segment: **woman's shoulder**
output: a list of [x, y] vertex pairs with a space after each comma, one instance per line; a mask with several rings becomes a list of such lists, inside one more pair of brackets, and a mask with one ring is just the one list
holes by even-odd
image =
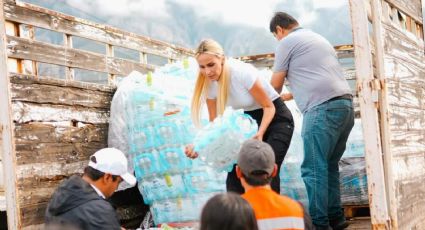
[[258, 71], [254, 66], [248, 63], [246, 63], [240, 60], [232, 58], [229, 58], [225, 61], [227, 61], [232, 77], [234, 76], [238, 77], [241, 76], [250, 75], [255, 73], [255, 71]]

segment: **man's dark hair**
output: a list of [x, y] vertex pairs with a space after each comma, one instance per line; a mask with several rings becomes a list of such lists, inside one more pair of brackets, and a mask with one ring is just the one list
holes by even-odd
[[[91, 180], [96, 181], [102, 177], [105, 173], [102, 172], [98, 170], [91, 167], [92, 166], [88, 166], [84, 168], [84, 174], [88, 176]], [[97, 163], [96, 157], [94, 156], [93, 155], [90, 159], [91, 162]], [[113, 182], [114, 181], [120, 176], [114, 175], [112, 175]]]
[[205, 205], [201, 213], [200, 224], [200, 230], [214, 230], [218, 229], [223, 230], [258, 230], [258, 227], [254, 212], [250, 204], [238, 194], [232, 193], [228, 193], [218, 194], [209, 199]]
[[270, 22], [270, 32], [274, 33], [278, 32], [276, 30], [277, 25], [283, 28], [284, 29], [291, 29], [295, 26], [299, 25], [298, 24], [297, 20], [290, 15], [284, 12], [276, 12]]
[[[106, 174], [102, 172], [89, 166], [88, 166], [84, 168], [84, 175], [87, 175], [91, 180], [96, 181], [98, 180]], [[116, 181], [119, 176], [117, 175], [112, 175], [113, 182], [114, 181]]]
[[272, 179], [273, 178], [266, 173], [267, 172], [261, 171], [254, 171], [248, 176], [242, 173], [244, 180], [245, 178], [246, 183], [250, 185], [251, 186], [263, 186], [271, 183]]

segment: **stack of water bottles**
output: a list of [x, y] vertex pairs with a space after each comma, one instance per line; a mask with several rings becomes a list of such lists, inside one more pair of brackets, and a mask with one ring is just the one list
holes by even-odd
[[294, 121], [294, 132], [292, 137], [291, 142], [286, 155], [283, 163], [281, 167], [280, 176], [280, 180], [281, 194], [288, 196], [296, 200], [301, 202], [304, 206], [304, 208], [308, 209], [308, 200], [305, 185], [302, 179], [300, 169], [303, 158], [304, 149], [303, 146], [303, 141], [301, 136], [302, 116], [294, 101], [286, 101], [285, 103], [292, 114]]
[[199, 154], [199, 158], [210, 166], [218, 171], [225, 171], [230, 172], [236, 162], [239, 151], [244, 141], [253, 137], [256, 133], [258, 129], [257, 123], [248, 115], [243, 113], [243, 110], [234, 110], [230, 107], [227, 107], [222, 116], [218, 116], [215, 120], [207, 125], [201, 130], [197, 134], [194, 140], [194, 150]]
[[364, 154], [365, 153], [364, 146], [364, 142], [361, 124], [361, 119], [355, 119], [355, 123], [353, 128], [348, 139], [346, 146], [346, 150], [339, 164], [340, 169], [341, 195], [341, 199], [343, 204], [350, 205], [359, 205], [368, 204], [368, 197], [367, 178]]
[[128, 155], [132, 160], [140, 192], [143, 196], [145, 203], [150, 205], [155, 224], [176, 222], [197, 221], [204, 203], [216, 193], [225, 191], [225, 174], [217, 172], [199, 160], [191, 160], [184, 155], [184, 146], [193, 142], [195, 131], [190, 119], [189, 106], [192, 89], [197, 71], [193, 66], [198, 66], [193, 58], [182, 62], [176, 63], [159, 68], [156, 72], [143, 75], [139, 74], [127, 93], [128, 97], [124, 112], [127, 125], [126, 134], [128, 141]]

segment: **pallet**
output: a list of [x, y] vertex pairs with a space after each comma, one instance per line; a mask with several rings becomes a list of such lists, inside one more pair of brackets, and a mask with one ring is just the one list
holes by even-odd
[[365, 217], [370, 216], [370, 212], [369, 205], [344, 205], [344, 214], [346, 218], [361, 217]]
[[370, 217], [356, 217], [349, 220], [348, 219], [349, 224], [348, 228], [345, 230], [368, 230], [372, 229], [371, 221]]

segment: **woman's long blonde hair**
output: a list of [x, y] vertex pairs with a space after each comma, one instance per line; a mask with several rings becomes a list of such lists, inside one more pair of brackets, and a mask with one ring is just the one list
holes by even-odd
[[[192, 119], [195, 125], [199, 127], [200, 123], [201, 109], [203, 104], [206, 100], [207, 96], [206, 96], [209, 85], [210, 82], [206, 76], [203, 76], [201, 72], [199, 72], [195, 85], [191, 106], [191, 113]], [[229, 80], [229, 71], [228, 66], [225, 59], [224, 61], [222, 71], [218, 81], [217, 107], [217, 111], [218, 115], [223, 114], [227, 100], [228, 96]], [[219, 43], [211, 39], [206, 39], [201, 42], [196, 50], [196, 56], [205, 53], [215, 55], [218, 57], [223, 57], [224, 60], [225, 58], [223, 49]]]

